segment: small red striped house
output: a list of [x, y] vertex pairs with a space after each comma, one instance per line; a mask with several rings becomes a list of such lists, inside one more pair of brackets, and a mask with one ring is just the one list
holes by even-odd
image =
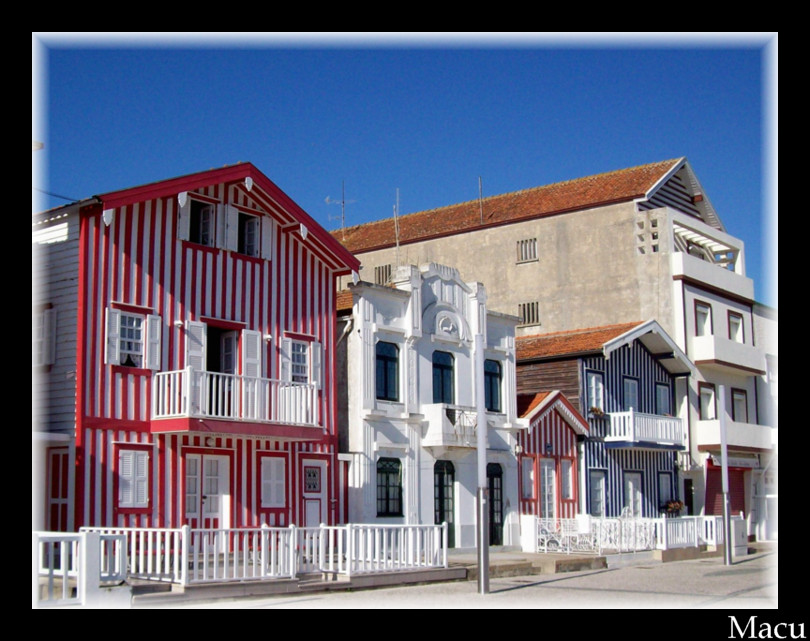
[[580, 490], [579, 477], [581, 466], [580, 444], [589, 432], [588, 422], [559, 390], [518, 396], [518, 414], [530, 427], [518, 433], [519, 497], [521, 514], [535, 516], [546, 519], [574, 519], [579, 512]]
[[332, 523], [339, 519], [334, 349], [336, 278], [359, 269], [358, 261], [252, 164], [243, 163], [101, 195], [41, 214], [34, 219], [35, 274], [34, 327], [41, 345], [36, 386], [45, 483], [42, 525], [48, 529], [73, 529], [84, 526], [224, 527]]

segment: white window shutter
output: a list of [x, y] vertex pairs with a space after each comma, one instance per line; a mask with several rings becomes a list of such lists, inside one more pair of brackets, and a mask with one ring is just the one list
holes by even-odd
[[161, 317], [157, 315], [148, 315], [146, 319], [146, 344], [145, 365], [147, 369], [156, 370], [161, 370], [161, 350], [162, 328]]
[[281, 342], [280, 365], [280, 380], [287, 382], [292, 381], [291, 362], [291, 339], [287, 338], [283, 338]]
[[119, 450], [119, 504], [122, 506], [129, 506], [132, 504], [133, 490], [133, 483], [135, 463], [134, 458], [135, 452], [131, 450]]
[[119, 506], [124, 507], [147, 507], [149, 498], [148, 493], [148, 468], [149, 452], [144, 450], [131, 450], [121, 449], [119, 453]]
[[111, 308], [107, 308], [106, 313], [106, 337], [105, 364], [120, 364], [120, 321], [121, 315], [120, 311]]
[[134, 506], [139, 507], [148, 507], [148, 464], [149, 452], [140, 450], [142, 451], [135, 451], [134, 481], [133, 496]]
[[263, 216], [261, 219], [261, 256], [263, 259], [270, 260], [272, 259], [274, 240], [274, 221], [268, 216]]
[[257, 378], [261, 378], [261, 364], [262, 360], [261, 347], [262, 341], [260, 332], [246, 329], [242, 331], [242, 375], [246, 377]]
[[261, 499], [262, 507], [284, 507], [286, 504], [285, 459], [281, 457], [272, 456], [262, 458], [261, 479]]
[[207, 325], [204, 323], [196, 321], [189, 321], [186, 334], [186, 365], [197, 371], [204, 371], [206, 364], [206, 347]]
[[229, 250], [234, 251], [238, 251], [239, 225], [239, 219], [238, 210], [231, 205], [225, 205], [224, 208], [226, 217], [224, 243], [224, 247]]
[[323, 350], [321, 342], [313, 342], [311, 345], [311, 367], [312, 371], [311, 376], [311, 380], [314, 384], [316, 389], [320, 390], [322, 385], [323, 377]]
[[227, 221], [225, 213], [225, 206], [222, 204], [217, 204], [216, 207], [215, 223], [216, 227], [215, 242], [214, 244], [218, 247], [222, 248], [226, 248], [226, 233]]
[[178, 238], [182, 240], [189, 240], [190, 234], [190, 221], [191, 201], [186, 197], [183, 204], [178, 209]]

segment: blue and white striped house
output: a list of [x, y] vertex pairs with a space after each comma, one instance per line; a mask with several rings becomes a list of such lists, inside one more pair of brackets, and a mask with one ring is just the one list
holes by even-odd
[[614, 517], [625, 515], [649, 517], [657, 516], [678, 500], [677, 453], [688, 449], [688, 427], [680, 415], [687, 415], [687, 399], [676, 394], [675, 379], [691, 375], [695, 367], [655, 320], [517, 338], [517, 384], [519, 395], [559, 389], [588, 421], [590, 429], [581, 449], [579, 512], [596, 516]]

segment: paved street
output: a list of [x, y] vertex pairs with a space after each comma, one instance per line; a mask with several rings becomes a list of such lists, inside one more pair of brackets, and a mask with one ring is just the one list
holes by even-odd
[[184, 604], [183, 608], [312, 609], [356, 608], [385, 609], [397, 608], [446, 609], [519, 608], [622, 608], [713, 609], [769, 609], [778, 607], [778, 555], [775, 550], [743, 558], [726, 567], [720, 557], [690, 561], [644, 564], [620, 568], [560, 574], [490, 579], [490, 594], [479, 596], [476, 582], [460, 582], [349, 592], [341, 592]]

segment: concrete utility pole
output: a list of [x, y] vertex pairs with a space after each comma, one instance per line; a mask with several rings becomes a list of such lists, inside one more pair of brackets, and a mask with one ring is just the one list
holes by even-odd
[[726, 403], [725, 396], [725, 386], [718, 384], [717, 391], [717, 405], [720, 430], [721, 450], [721, 468], [723, 503], [723, 523], [725, 544], [724, 547], [724, 565], [732, 565], [732, 549], [733, 543], [731, 533], [731, 523], [728, 470], [727, 425]]
[[478, 534], [477, 538], [478, 552], [478, 582], [479, 594], [489, 594], [489, 511], [487, 497], [488, 492], [486, 467], [487, 433], [487, 423], [485, 403], [484, 378], [484, 339], [482, 333], [476, 333], [475, 338], [475, 390], [477, 417], [476, 429], [477, 443], [478, 481], [477, 500], [477, 516]]

